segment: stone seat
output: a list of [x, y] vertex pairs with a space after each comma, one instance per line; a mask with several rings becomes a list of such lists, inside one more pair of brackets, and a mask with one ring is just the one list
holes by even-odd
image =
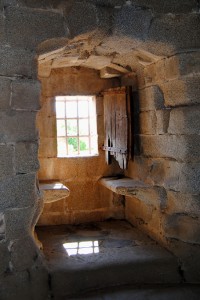
[[43, 195], [44, 201], [44, 203], [49, 203], [61, 200], [69, 196], [70, 192], [68, 188], [60, 182], [54, 181], [53, 183], [52, 181], [50, 182], [44, 181], [46, 182], [41, 182], [39, 183], [39, 187]]
[[115, 177], [104, 177], [99, 180], [99, 184], [107, 188], [113, 192], [117, 194], [128, 196], [136, 195], [138, 190], [145, 190], [150, 188], [150, 185], [144, 183], [144, 182], [136, 180], [126, 177], [121, 178]]

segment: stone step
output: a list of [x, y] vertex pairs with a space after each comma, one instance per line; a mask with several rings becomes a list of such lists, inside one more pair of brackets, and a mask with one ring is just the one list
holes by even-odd
[[43, 244], [44, 249], [44, 253], [46, 257], [51, 281], [52, 294], [55, 300], [64, 299], [73, 295], [79, 295], [88, 291], [97, 290], [105, 288], [127, 285], [130, 286], [137, 285], [156, 284], [160, 285], [171, 284], [179, 284], [182, 279], [179, 273], [179, 268], [177, 260], [174, 256], [147, 236], [142, 233], [125, 221], [113, 221], [100, 222], [91, 224], [72, 226], [69, 225], [38, 227], [38, 235]]

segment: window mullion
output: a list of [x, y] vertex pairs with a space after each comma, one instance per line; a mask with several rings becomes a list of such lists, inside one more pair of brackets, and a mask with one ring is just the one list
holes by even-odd
[[89, 138], [89, 152], [91, 155], [91, 123], [90, 125], [91, 121], [90, 118], [91, 113], [90, 115], [91, 105], [91, 101], [88, 101], [88, 120], [87, 118], [88, 122]]
[[77, 98], [77, 134], [78, 148], [78, 155], [80, 155], [80, 147], [79, 132], [79, 112], [78, 103], [79, 103]]

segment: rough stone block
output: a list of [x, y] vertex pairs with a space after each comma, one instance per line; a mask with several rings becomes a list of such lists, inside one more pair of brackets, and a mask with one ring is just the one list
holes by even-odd
[[188, 164], [182, 164], [181, 171], [180, 169], [179, 186], [179, 190], [183, 192], [188, 193], [196, 194], [200, 193], [200, 183], [199, 185], [200, 179], [200, 164], [198, 163], [190, 163]]
[[146, 112], [141, 112], [139, 116], [140, 132], [142, 134], [147, 134], [145, 135], [151, 134], [151, 135], [156, 133], [156, 115], [154, 111], [150, 111]]
[[8, 270], [9, 262], [9, 253], [7, 247], [7, 243], [6, 245], [5, 241], [0, 241], [0, 275], [1, 275], [6, 272], [7, 268]]
[[173, 109], [170, 114], [170, 120], [169, 124], [168, 133], [173, 134], [200, 134], [200, 107], [196, 106], [192, 106], [190, 107], [182, 107]]
[[168, 132], [169, 122], [170, 114], [170, 110], [168, 109], [164, 109], [166, 110], [157, 110], [156, 113], [156, 118], [157, 122], [156, 131], [157, 134], [164, 134]]
[[37, 76], [37, 66], [35, 57], [35, 53], [28, 50], [16, 48], [12, 48], [7, 46], [5, 47], [0, 48], [0, 74], [3, 75], [10, 76], [19, 75], [36, 78]]
[[7, 111], [3, 112], [0, 112], [0, 126], [1, 130], [0, 137], [0, 142], [11, 142], [30, 141], [34, 141], [38, 139], [38, 135], [35, 124], [35, 120], [36, 114], [35, 112], [15, 111]]
[[139, 8], [134, 6], [122, 6], [124, 7], [120, 10], [116, 11], [114, 23], [114, 33], [118, 35], [122, 35], [129, 36], [134, 39], [134, 38], [138, 41], [143, 40], [145, 39], [148, 33], [149, 28], [152, 18], [151, 10]]
[[39, 169], [38, 152], [38, 143], [22, 142], [21, 143], [17, 143], [15, 147], [16, 172], [19, 173], [28, 173], [33, 171], [37, 171]]
[[195, 13], [189, 14], [180, 14], [176, 15], [172, 14], [161, 15], [155, 18], [154, 19], [149, 30], [148, 38], [149, 42], [149, 50], [158, 55], [162, 55], [166, 56], [166, 54], [170, 55], [171, 54], [178, 50], [187, 49], [198, 49], [200, 46], [200, 42], [199, 37], [200, 33], [199, 18], [199, 14]]
[[30, 286], [31, 288], [30, 277], [29, 273], [26, 269], [26, 271], [18, 272], [9, 272], [2, 277], [1, 276], [0, 282], [1, 286], [0, 293], [0, 297], [1, 299], [10, 300], [19, 299], [23, 300], [27, 299], [31, 299], [32, 295], [31, 296]]
[[194, 104], [198, 104], [200, 103], [200, 99], [198, 96], [200, 92], [200, 76], [194, 76], [192, 77], [172, 80], [164, 84], [163, 85], [163, 89], [165, 101], [165, 105], [170, 106], [189, 105]]
[[162, 109], [164, 106], [164, 99], [163, 94], [161, 90], [158, 86], [150, 86], [152, 87], [148, 87], [139, 91], [139, 108], [141, 111], [145, 111], [158, 109]]
[[180, 258], [180, 260], [182, 263], [181, 269], [182, 269], [184, 273], [184, 277], [186, 281], [187, 282], [194, 283], [198, 283], [199, 285], [200, 271], [200, 245], [196, 244], [186, 243], [179, 240], [174, 239], [170, 240], [168, 237], [168, 247], [176, 256]]
[[140, 145], [141, 153], [146, 156], [150, 157], [159, 158], [170, 158], [174, 159], [178, 161], [198, 162], [200, 160], [199, 156], [200, 148], [200, 135], [161, 135], [155, 136], [151, 135], [140, 135]]
[[0, 11], [0, 42], [1, 44], [5, 43], [5, 20], [4, 16]]
[[12, 90], [11, 103], [11, 107], [14, 109], [19, 109], [34, 110], [36, 111], [40, 109], [40, 85], [38, 81], [28, 80], [17, 80], [12, 82]]
[[167, 203], [166, 210], [168, 214], [186, 214], [194, 216], [199, 216], [200, 218], [200, 195], [196, 195], [185, 193], [176, 192], [172, 191], [167, 191]]
[[11, 262], [16, 272], [17, 271], [22, 271], [28, 269], [33, 265], [35, 260], [36, 260], [38, 255], [36, 245], [32, 238], [33, 237], [27, 237], [13, 241], [10, 248], [11, 260]]
[[[68, 25], [71, 36], [75, 36], [81, 34], [89, 32], [97, 28], [98, 21], [97, 16], [97, 11], [96, 7], [92, 4], [91, 3], [81, 2], [77, 3], [75, 2], [72, 6], [70, 10], [66, 12], [67, 25]], [[87, 18], [83, 18], [83, 16], [87, 16]]]
[[36, 182], [36, 178], [35, 174], [31, 173], [32, 174], [20, 175], [19, 175], [5, 179], [5, 180], [0, 181], [0, 191], [1, 207], [2, 209], [6, 209], [14, 207], [19, 208], [25, 207], [32, 206], [34, 205], [37, 198], [35, 183]]
[[5, 225], [5, 221], [4, 214], [2, 213], [0, 213], [0, 241], [4, 239], [5, 239], [5, 232], [6, 228]]
[[64, 26], [64, 19], [61, 13], [51, 11], [41, 10], [36, 10], [23, 7], [7, 7], [5, 10], [6, 26], [6, 30], [7, 40], [10, 46], [15, 47], [19, 47], [27, 49], [33, 49], [43, 41], [51, 38], [60, 37], [64, 37], [66, 34]]
[[1, 145], [0, 143], [0, 178], [6, 177], [7, 176], [11, 176], [15, 174], [14, 157], [14, 146], [12, 145]]
[[166, 237], [171, 238], [177, 239], [188, 243], [200, 244], [200, 223], [199, 219], [191, 217], [191, 216], [179, 214], [174, 214], [170, 216], [166, 216], [164, 224], [164, 229]]
[[0, 109], [5, 109], [9, 108], [10, 104], [11, 85], [11, 81], [9, 79], [2, 77], [0, 79]]
[[169, 79], [173, 79], [182, 76], [186, 75], [199, 74], [200, 72], [200, 52], [198, 51], [195, 51], [191, 52], [178, 54], [169, 58], [165, 60], [165, 66], [166, 78]]
[[164, 0], [156, 1], [158, 0], [133, 0], [132, 3], [135, 4], [142, 6], [146, 6], [151, 9], [153, 13], [186, 13], [191, 12], [196, 9], [198, 12], [198, 6], [196, 1], [194, 0], [189, 1], [187, 0], [182, 0], [181, 2], [174, 0], [168, 0], [167, 2]]
[[6, 239], [11, 240], [21, 239], [25, 237], [26, 236], [30, 236], [31, 234], [31, 222], [33, 218], [34, 210], [34, 208], [29, 207], [27, 208], [15, 208], [7, 210], [6, 210], [5, 214], [6, 232]]

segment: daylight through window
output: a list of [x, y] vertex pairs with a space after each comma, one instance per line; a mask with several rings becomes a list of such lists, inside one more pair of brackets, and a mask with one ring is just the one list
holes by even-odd
[[57, 157], [76, 156], [83, 156], [96, 155], [98, 154], [97, 139], [96, 111], [96, 100], [94, 96], [56, 96], [56, 111], [57, 133]]

